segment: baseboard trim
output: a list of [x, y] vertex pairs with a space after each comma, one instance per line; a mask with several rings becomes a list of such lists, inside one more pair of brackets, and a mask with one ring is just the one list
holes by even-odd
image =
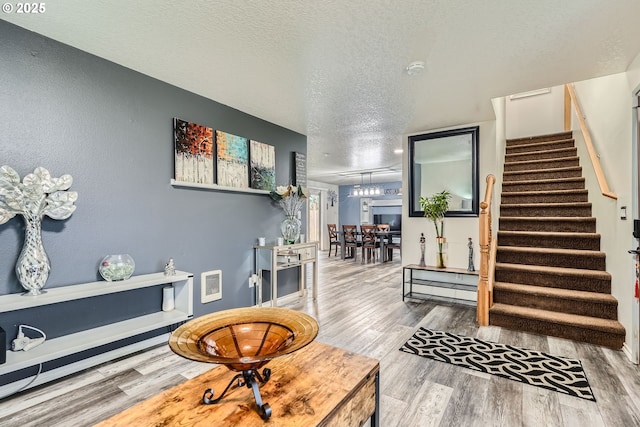
[[635, 364], [638, 364], [638, 361], [633, 359], [633, 353], [631, 349], [627, 344], [626, 342], [625, 342], [622, 347], [622, 351], [631, 362]]
[[[304, 295], [300, 296], [298, 291], [296, 291], [290, 294], [281, 297], [277, 297], [278, 305], [286, 304], [297, 301], [301, 298], [305, 298], [307, 295], [308, 291], [309, 290], [305, 289]], [[263, 301], [262, 306], [271, 306], [271, 300], [266, 300], [268, 301]], [[258, 307], [257, 303], [254, 307]]]

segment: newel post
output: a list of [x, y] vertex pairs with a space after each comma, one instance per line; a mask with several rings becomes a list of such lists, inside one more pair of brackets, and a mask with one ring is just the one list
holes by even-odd
[[479, 280], [478, 284], [477, 307], [477, 319], [480, 326], [488, 326], [489, 295], [488, 282], [489, 256], [490, 248], [490, 215], [487, 209], [488, 205], [484, 200], [480, 205], [481, 210], [479, 216], [479, 236], [480, 258]]
[[487, 326], [489, 323], [489, 310], [492, 304], [493, 273], [490, 277], [490, 267], [493, 268], [493, 263], [491, 257], [495, 255], [491, 252], [493, 238], [491, 222], [491, 203], [493, 190], [493, 186], [495, 182], [495, 175], [489, 174], [486, 179], [487, 184], [484, 201], [480, 202], [479, 227], [480, 265], [477, 300], [477, 319], [480, 326]]

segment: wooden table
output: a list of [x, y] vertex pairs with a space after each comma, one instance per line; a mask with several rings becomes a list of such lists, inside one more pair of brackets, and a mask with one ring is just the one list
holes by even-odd
[[380, 232], [376, 231], [376, 235], [379, 239], [380, 247], [380, 253], [382, 262], [389, 261], [386, 251], [386, 244], [392, 240], [393, 236], [401, 236], [401, 230], [390, 230], [392, 231]]
[[[376, 231], [376, 235], [379, 239], [380, 246], [381, 258], [382, 262], [388, 261], [388, 257], [387, 257], [385, 252], [386, 240], [390, 239], [394, 236], [401, 236], [401, 230], [394, 230], [392, 231], [384, 232], [380, 232]], [[342, 231], [336, 231], [339, 236], [340, 245], [341, 249], [341, 258], [343, 261], [346, 257], [346, 252], [344, 232]], [[356, 237], [361, 235], [361, 231], [353, 232]]]
[[260, 388], [263, 401], [270, 404], [273, 416], [267, 421], [262, 420], [257, 410], [251, 389], [244, 387], [236, 388], [227, 393], [217, 405], [203, 405], [202, 396], [206, 388], [213, 388], [216, 394], [221, 393], [235, 373], [222, 366], [218, 366], [203, 374], [136, 405], [98, 424], [101, 427], [164, 426], [201, 427], [222, 426], [257, 426], [300, 427], [323, 426], [361, 426], [370, 418], [372, 427], [379, 427], [379, 362], [374, 359], [315, 341], [293, 354], [274, 359], [265, 366], [273, 371], [270, 380]]

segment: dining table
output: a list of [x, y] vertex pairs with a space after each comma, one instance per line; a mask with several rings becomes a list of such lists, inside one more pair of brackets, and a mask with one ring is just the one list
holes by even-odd
[[[390, 261], [386, 252], [386, 245], [392, 240], [393, 236], [401, 236], [401, 230], [392, 230], [388, 231], [376, 231], [376, 237], [378, 240], [380, 246], [381, 258], [382, 262]], [[339, 236], [341, 252], [341, 258], [343, 261], [346, 257], [345, 238], [343, 230], [336, 230]], [[353, 232], [356, 236], [356, 238], [362, 234], [360, 231]]]
[[378, 237], [380, 245], [380, 249], [382, 262], [390, 261], [386, 249], [386, 245], [391, 242], [394, 236], [401, 236], [401, 230], [391, 230], [389, 231], [384, 231], [376, 232], [376, 237]]

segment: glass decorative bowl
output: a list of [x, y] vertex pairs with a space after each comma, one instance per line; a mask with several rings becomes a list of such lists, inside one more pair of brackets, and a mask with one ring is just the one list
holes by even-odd
[[259, 369], [272, 359], [299, 350], [313, 341], [318, 334], [318, 325], [315, 319], [304, 313], [289, 309], [268, 307], [250, 307], [222, 311], [199, 317], [188, 322], [177, 328], [169, 338], [169, 346], [175, 353], [188, 359], [204, 362], [223, 364], [233, 371], [243, 371]]
[[119, 254], [115, 255], [108, 255], [102, 259], [99, 268], [99, 272], [104, 279], [108, 281], [118, 281], [127, 279], [131, 277], [135, 269], [135, 264], [133, 258], [127, 254]]
[[252, 389], [259, 414], [263, 420], [269, 419], [272, 412], [270, 405], [262, 400], [259, 387], [269, 381], [272, 371], [268, 368], [264, 368], [261, 375], [258, 370], [272, 359], [299, 350], [314, 340], [318, 332], [318, 324], [311, 316], [291, 309], [277, 308], [250, 307], [227, 310], [207, 315], [191, 320], [177, 328], [169, 337], [169, 346], [177, 354], [188, 359], [197, 361], [222, 364], [232, 371], [241, 372], [234, 377], [223, 392], [217, 398], [212, 388], [205, 390], [202, 399], [204, 404], [217, 404], [231, 388], [245, 386]]

